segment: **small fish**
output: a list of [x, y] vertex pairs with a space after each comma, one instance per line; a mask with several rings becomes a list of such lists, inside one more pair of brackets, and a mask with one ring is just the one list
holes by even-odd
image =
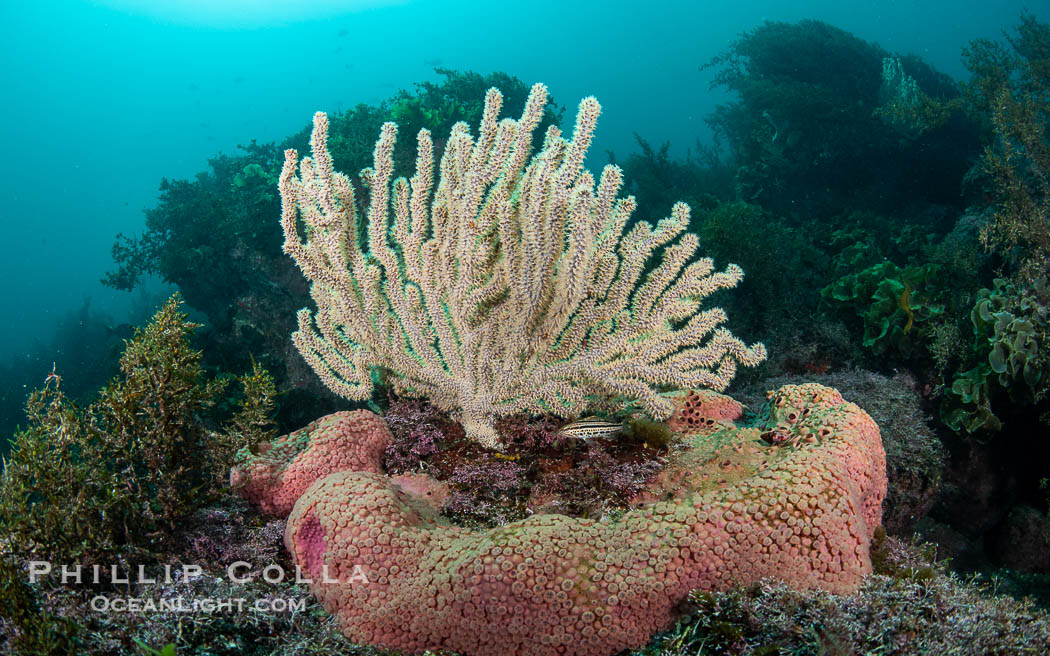
[[565, 425], [558, 430], [558, 434], [567, 437], [576, 439], [587, 440], [597, 437], [608, 437], [621, 433], [623, 429], [623, 423], [610, 421], [592, 416], [583, 418]]

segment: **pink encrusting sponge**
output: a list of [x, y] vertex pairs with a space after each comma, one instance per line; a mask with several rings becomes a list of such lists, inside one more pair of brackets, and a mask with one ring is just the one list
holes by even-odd
[[319, 419], [301, 429], [280, 438], [271, 444], [262, 443], [248, 461], [233, 468], [230, 477], [231, 485], [246, 499], [256, 504], [265, 513], [278, 516], [286, 516], [303, 493], [312, 483], [330, 474], [343, 471], [382, 472], [381, 461], [384, 449], [393, 437], [383, 419], [371, 411], [361, 410], [350, 412], [338, 412]]

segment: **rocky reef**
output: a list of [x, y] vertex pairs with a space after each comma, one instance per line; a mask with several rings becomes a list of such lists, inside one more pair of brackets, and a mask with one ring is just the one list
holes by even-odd
[[870, 542], [881, 520], [881, 504], [886, 492], [885, 458], [878, 429], [870, 417], [831, 388], [802, 384], [771, 392], [766, 417], [746, 423], [739, 403], [709, 390], [675, 396], [677, 425], [692, 426], [674, 447], [666, 469], [622, 516], [592, 520], [545, 513], [485, 531], [454, 525], [437, 512], [444, 484], [424, 476], [390, 478], [382, 473], [380, 453], [392, 436], [380, 418], [367, 411], [336, 414], [281, 439], [260, 455], [250, 455], [230, 474], [242, 494], [270, 513], [284, 514], [294, 495], [284, 541], [314, 593], [352, 641], [416, 653], [439, 648], [470, 654], [613, 654], [625, 648], [640, 647], [677, 617], [679, 605], [692, 590], [723, 590], [777, 576], [797, 588], [851, 593], [871, 571]]

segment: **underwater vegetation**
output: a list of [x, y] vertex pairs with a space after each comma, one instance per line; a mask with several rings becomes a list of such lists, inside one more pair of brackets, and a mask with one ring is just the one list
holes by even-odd
[[973, 358], [978, 364], [968, 370], [957, 372], [953, 381], [943, 417], [946, 424], [954, 430], [973, 433], [982, 429], [1001, 430], [1002, 424], [992, 411], [990, 400], [993, 394], [1006, 395], [1015, 406], [1037, 405], [1044, 400], [1048, 390], [1046, 380], [1050, 358], [1047, 353], [1048, 319], [1050, 296], [1045, 278], [1041, 278], [1033, 283], [1011, 283], [1008, 279], [995, 279], [993, 289], [981, 289], [971, 312], [973, 332]]
[[620, 165], [624, 172], [624, 191], [635, 197], [639, 216], [663, 215], [677, 202], [686, 202], [694, 212], [710, 209], [720, 200], [725, 200], [733, 197], [734, 170], [717, 147], [698, 142], [688, 151], [684, 162], [671, 158], [669, 154], [671, 143], [666, 141], [657, 149], [636, 132], [635, 139], [641, 152], [631, 152], [620, 162], [613, 151], [608, 152], [610, 163]]
[[982, 233], [982, 242], [1008, 259], [1019, 275], [1030, 281], [1046, 275], [1050, 260], [1050, 226], [1047, 222], [1050, 199], [1050, 179], [1046, 168], [1050, 161], [1047, 145], [1046, 123], [1050, 100], [1047, 93], [1050, 86], [1050, 26], [1038, 22], [1032, 15], [1022, 15], [1015, 35], [1007, 35], [1007, 44], [977, 39], [964, 53], [964, 59], [973, 77], [967, 88], [967, 94], [986, 134], [982, 166], [990, 177], [997, 203], [992, 221]]
[[[121, 357], [82, 366], [111, 381], [95, 394], [60, 361], [29, 401], [0, 478], [0, 651], [19, 653], [368, 654], [442, 647], [466, 653], [611, 653], [629, 646], [644, 654], [1013, 653], [1050, 651], [1049, 617], [1026, 599], [1050, 572], [1044, 446], [1048, 417], [1048, 214], [1050, 28], [1025, 14], [1005, 42], [975, 41], [963, 53], [970, 79], [953, 81], [916, 57], [893, 53], [820, 21], [768, 22], [745, 33], [704, 66], [735, 97], [709, 117], [723, 147], [697, 146], [682, 160], [644, 141], [595, 176], [582, 167], [599, 109], [594, 98], [581, 103], [572, 134], [560, 132], [564, 110], [512, 75], [450, 71], [380, 103], [325, 116], [278, 144], [249, 144], [237, 155], [219, 155], [193, 180], [165, 180], [141, 236], [117, 238], [108, 285], [129, 290], [153, 274], [181, 289], [146, 325], [126, 335]], [[106, 616], [86, 610], [89, 596], [103, 591], [140, 599], [230, 595], [301, 602], [297, 613]], [[26, 583], [28, 559], [62, 563], [199, 563], [206, 575], [161, 586]], [[374, 586], [224, 581], [222, 566], [236, 560], [309, 570], [365, 562], [377, 573]], [[114, 336], [91, 319], [80, 353]], [[991, 571], [991, 589], [948, 568]], [[584, 413], [608, 432], [573, 431]], [[180, 299], [206, 316], [207, 327], [190, 323]], [[719, 393], [734, 380], [741, 403]]]
[[56, 561], [97, 560], [114, 555], [157, 550], [189, 514], [215, 498], [226, 485], [224, 470], [233, 463], [236, 450], [268, 437], [274, 390], [266, 372], [258, 368], [237, 380], [244, 393], [223, 430], [211, 430], [203, 417], [222, 401], [231, 377], [208, 379], [200, 367], [201, 354], [188, 343], [195, 327], [179, 309], [180, 300], [176, 295], [127, 342], [120, 360], [120, 371], [85, 408], [63, 393], [61, 374], [53, 373], [42, 388], [32, 393], [26, 406], [28, 426], [16, 434], [5, 464], [0, 494], [0, 517], [5, 543], [19, 546], [19, 553]]
[[823, 299], [831, 303], [852, 307], [863, 326], [862, 345], [877, 355], [898, 354], [907, 358], [923, 348], [932, 324], [945, 313], [946, 305], [951, 301], [950, 292], [945, 284], [936, 282], [942, 275], [936, 264], [901, 268], [889, 260], [854, 274], [844, 276], [821, 291]]
[[[114, 325], [110, 318], [93, 307], [90, 298], [85, 298], [82, 306], [55, 319], [52, 335], [41, 334], [29, 351], [0, 364], [0, 432], [6, 439], [0, 442], [0, 453], [5, 454], [7, 450], [6, 438], [15, 433], [25, 422], [25, 404], [30, 392], [39, 386], [51, 371], [76, 372], [74, 376], [66, 377], [63, 390], [68, 397], [82, 403], [89, 403], [97, 389], [117, 372], [123, 340], [131, 335], [132, 327], [128, 324]], [[138, 296], [132, 315], [147, 318], [156, 311], [155, 299]], [[148, 300], [148, 310], [143, 307]]]
[[[62, 390], [62, 376], [54, 371], [41, 389], [32, 392], [26, 406], [27, 426], [15, 435], [0, 480], [0, 537], [5, 551], [0, 563], [0, 616], [15, 627], [14, 646], [18, 654], [68, 653], [78, 642], [81, 626], [42, 607], [12, 557], [67, 563], [126, 562], [130, 559], [153, 559], [171, 549], [182, 526], [193, 513], [222, 496], [227, 486], [225, 471], [234, 461], [234, 452], [269, 437], [272, 426], [274, 383], [260, 367], [236, 380], [242, 391], [232, 398], [222, 397], [233, 378], [207, 378], [200, 366], [202, 354], [189, 344], [196, 325], [188, 321], [177, 294], [126, 342], [119, 364], [120, 370], [88, 406], [79, 405]], [[227, 422], [220, 430], [211, 412], [223, 405]]]
[[963, 653], [967, 654], [1024, 653], [1043, 649], [1050, 639], [1045, 623], [1033, 617], [1031, 603], [989, 594], [988, 588], [966, 581], [936, 561], [931, 545], [918, 545], [883, 536], [873, 552], [877, 554], [875, 572], [856, 593], [845, 595], [799, 591], [785, 584], [771, 581], [726, 592], [696, 592], [691, 595], [685, 618], [637, 654], [646, 656], [680, 654], [751, 654], [765, 656], [795, 654], [899, 653], [916, 654]]
[[[818, 301], [825, 255], [814, 245], [804, 229], [782, 220], [761, 205], [735, 200], [714, 203], [697, 211], [691, 220], [690, 230], [697, 234], [708, 255], [718, 261], [729, 261], [737, 264], [747, 273], [732, 294], [720, 294], [717, 298], [731, 318], [731, 324], [739, 334], [762, 335], [764, 342], [776, 344], [795, 335], [797, 326], [812, 322], [812, 309]], [[737, 237], [743, 233], [752, 237], [745, 241]], [[776, 350], [769, 350], [776, 358]]]
[[[735, 197], [706, 196], [691, 226], [717, 254], [736, 247], [749, 276], [725, 306], [745, 322], [760, 314], [771, 353], [811, 351], [799, 337], [818, 329], [821, 348], [856, 364], [910, 366], [929, 386], [947, 428], [964, 434], [997, 431], [1004, 425], [994, 408], [1000, 406], [1023, 422], [1045, 414], [1041, 327], [1046, 256], [1046, 70], [1047, 28], [1030, 15], [1022, 16], [1016, 33], [1002, 42], [975, 40], [963, 54], [971, 79], [957, 84], [914, 57], [896, 55], [819, 21], [769, 22], [744, 34], [723, 53], [703, 66], [716, 72], [714, 84], [736, 91], [740, 99], [720, 107], [710, 120], [729, 148], [728, 166], [736, 169]], [[857, 339], [849, 345], [830, 326], [814, 326], [814, 312], [841, 322]], [[671, 165], [650, 152], [634, 165], [670, 171]], [[781, 366], [820, 370], [828, 365], [794, 356]], [[1000, 312], [1007, 304], [1014, 309], [997, 320], [979, 318], [991, 311]], [[731, 234], [750, 234], [760, 247], [727, 238]], [[681, 186], [695, 198], [702, 196], [687, 182]], [[686, 173], [662, 180], [690, 180]], [[769, 230], [754, 230], [760, 220]]]
[[967, 155], [978, 147], [978, 132], [960, 110], [962, 90], [950, 79], [914, 56], [898, 56], [828, 24], [810, 19], [796, 23], [768, 22], [742, 35], [723, 53], [702, 65], [716, 72], [712, 84], [733, 91], [739, 99], [719, 107], [708, 120], [729, 148], [736, 170], [736, 196], [741, 200], [756, 202], [788, 219], [828, 218], [852, 207], [875, 212], [901, 211], [901, 204], [957, 204], [958, 182], [967, 170]]

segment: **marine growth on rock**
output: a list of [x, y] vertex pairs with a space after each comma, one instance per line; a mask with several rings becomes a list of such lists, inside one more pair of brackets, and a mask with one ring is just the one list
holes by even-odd
[[[333, 415], [279, 440], [262, 455], [248, 456], [230, 475], [243, 494], [269, 513], [288, 514], [285, 543], [313, 592], [351, 640], [416, 653], [429, 649], [450, 649], [470, 656], [574, 654], [600, 656], [640, 646], [675, 619], [675, 609], [691, 590], [722, 590], [773, 576], [799, 588], [851, 592], [871, 570], [870, 540], [881, 519], [881, 504], [886, 492], [885, 459], [878, 428], [868, 415], [831, 388], [812, 384], [784, 387], [770, 395], [767, 415], [754, 425], [744, 425], [740, 405], [710, 390], [676, 396], [673, 423], [685, 431], [669, 464], [620, 519], [593, 520], [544, 513], [488, 531], [454, 526], [437, 513], [443, 484], [423, 476], [392, 478], [381, 473], [382, 449], [391, 436], [381, 419], [367, 410]], [[760, 436], [772, 429], [792, 436], [791, 444], [771, 444]]]

